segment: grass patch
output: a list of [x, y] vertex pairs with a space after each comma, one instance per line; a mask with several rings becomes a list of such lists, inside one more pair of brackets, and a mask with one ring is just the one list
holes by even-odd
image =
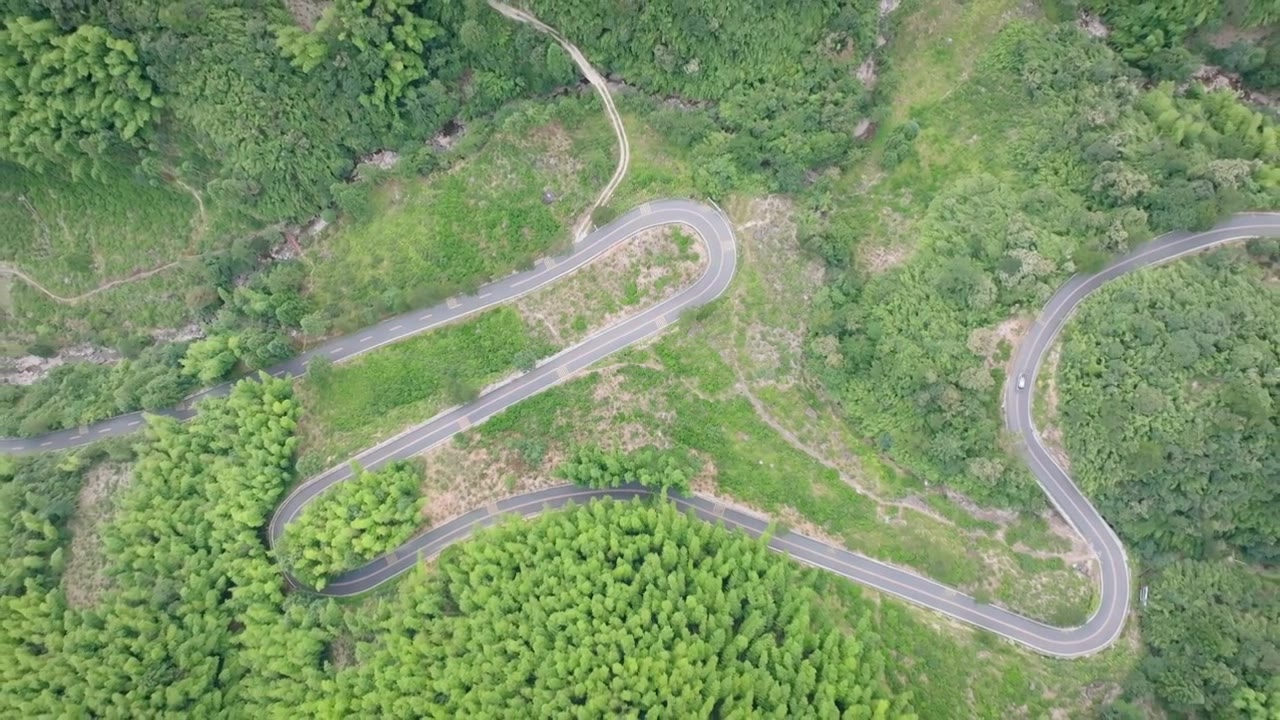
[[302, 444], [305, 453], [299, 464], [305, 474], [316, 472], [411, 424], [425, 420], [445, 408], [472, 400], [481, 388], [513, 370], [518, 354], [546, 355], [553, 350], [539, 342], [510, 307], [503, 307], [487, 312], [466, 321], [380, 348], [350, 363], [310, 374], [300, 384], [299, 396], [303, 401]]
[[368, 221], [345, 220], [312, 254], [311, 297], [340, 330], [362, 327], [383, 314], [426, 305], [515, 270], [566, 246], [570, 239], [567, 231], [611, 174], [615, 155], [612, 135], [595, 101], [568, 97], [545, 105], [517, 105], [501, 113], [490, 130], [476, 130], [454, 151], [455, 167], [426, 177], [390, 180], [373, 189]]
[[[181, 326], [198, 317], [187, 301], [188, 290], [211, 283], [202, 261], [211, 254], [225, 252], [231, 240], [249, 233], [247, 220], [224, 211], [203, 197], [198, 201], [192, 188], [142, 177], [115, 165], [104, 166], [100, 179], [72, 179], [55, 170], [40, 175], [0, 161], [0, 246], [0, 264], [16, 267], [53, 294], [72, 299], [116, 281], [120, 283], [73, 304], [60, 303], [18, 279], [6, 279], [7, 297], [0, 307], [6, 323], [0, 333], [0, 350], [16, 355], [37, 337], [54, 338], [59, 345], [85, 341], [111, 345], [125, 333]], [[155, 275], [143, 276], [162, 267]]]
[[974, 61], [1006, 21], [1022, 13], [1026, 4], [1018, 0], [907, 0], [898, 11], [897, 26], [890, 53], [888, 79], [893, 85], [890, 116], [895, 124], [944, 99], [967, 79]]
[[194, 197], [177, 186], [141, 179], [121, 167], [106, 165], [102, 180], [75, 180], [56, 170], [38, 174], [0, 161], [0, 224], [6, 229], [0, 236], [0, 261], [16, 265], [54, 293], [75, 296], [104, 282], [173, 259], [187, 250], [201, 221]]
[[[921, 718], [1095, 717], [1098, 706], [1136, 663], [1136, 646], [1124, 640], [1099, 655], [1067, 662], [1028, 653], [988, 632], [959, 630], [931, 613], [888, 598], [875, 605], [873, 627], [891, 641], [897, 682], [912, 688], [912, 706]], [[808, 569], [823, 601], [840, 608], [858, 608], [857, 599], [867, 596], [869, 592], [843, 579]], [[860, 627], [858, 613], [847, 611], [846, 625], [850, 631]]]
[[1010, 546], [1020, 544], [1032, 550], [1048, 552], [1065, 552], [1071, 548], [1071, 543], [1066, 539], [1052, 532], [1047, 522], [1043, 517], [1031, 515], [1024, 515], [1019, 517], [1018, 521], [1006, 528], [1004, 538]]

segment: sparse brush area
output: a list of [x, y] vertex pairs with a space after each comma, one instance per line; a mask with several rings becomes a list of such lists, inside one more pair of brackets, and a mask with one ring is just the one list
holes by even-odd
[[[956, 586], [989, 602], [998, 602], [1049, 621], [1077, 624], [1093, 610], [1092, 581], [1070, 564], [1087, 561], [1088, 552], [1024, 520], [1020, 532], [1040, 546], [1014, 551], [1000, 534], [1016, 515], [996, 516], [997, 522], [981, 519], [883, 462], [833, 416], [831, 407], [810, 387], [803, 369], [803, 328], [778, 319], [804, 316], [815, 268], [798, 247], [788, 203], [777, 199], [729, 204], [736, 217], [741, 258], [736, 282], [727, 297], [645, 349], [626, 350], [599, 375], [579, 379], [524, 402], [461, 437], [460, 445], [444, 446], [428, 454], [429, 491], [457, 513], [512, 492], [549, 484], [553, 468], [580, 445], [597, 443], [631, 450], [653, 444], [693, 453], [710, 461], [692, 485], [802, 529]], [[812, 421], [820, 412], [829, 418], [826, 425]]]
[[568, 231], [612, 173], [615, 163], [615, 142], [596, 101], [575, 97], [505, 108], [490, 125], [470, 126], [452, 154], [454, 166], [421, 179], [409, 176], [376, 183], [376, 174], [350, 189], [340, 200], [351, 211], [321, 241], [307, 249], [309, 302], [340, 331], [352, 331], [390, 313], [427, 306], [566, 248], [571, 239]]
[[628, 240], [582, 271], [529, 295], [510, 306], [498, 308], [407, 340], [374, 350], [346, 364], [314, 368], [301, 383], [300, 397], [304, 406], [301, 468], [308, 473], [321, 470], [444, 409], [474, 399], [480, 390], [503, 377], [531, 367], [539, 360], [689, 285], [705, 261], [693, 240], [676, 228], [662, 228]]

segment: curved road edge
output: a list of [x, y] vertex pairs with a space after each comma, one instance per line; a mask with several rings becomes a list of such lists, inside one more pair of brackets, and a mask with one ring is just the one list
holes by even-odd
[[[1005, 427], [1019, 440], [1019, 453], [1060, 515], [1086, 540], [1099, 562], [1099, 586], [1098, 607], [1082, 628], [1092, 628], [1107, 646], [1121, 634], [1132, 596], [1131, 576], [1126, 553], [1120, 539], [1043, 443], [1033, 419], [1034, 392], [1040, 367], [1070, 318], [1086, 298], [1111, 281], [1133, 271], [1159, 265], [1230, 242], [1260, 237], [1280, 236], [1280, 213], [1244, 213], [1233, 216], [1206, 232], [1171, 232], [1140, 246], [1091, 275], [1074, 275], [1046, 303], [1020, 345], [1002, 391]], [[1025, 378], [1024, 388], [1018, 389], [1018, 378]]]
[[[983, 629], [1051, 657], [1074, 658], [1104, 650], [1119, 637], [1128, 614], [1132, 583], [1123, 545], [1105, 521], [1043, 447], [1030, 416], [1032, 392], [1016, 390], [1017, 374], [1028, 373], [1031, 381], [1071, 314], [1089, 294], [1121, 275], [1231, 241], [1280, 234], [1280, 215], [1242, 214], [1207, 232], [1166, 234], [1119, 259], [1094, 275], [1072, 277], [1049, 301], [1020, 347], [1006, 387], [1006, 424], [1024, 443], [1023, 458], [1059, 513], [1088, 541], [1099, 560], [1099, 607], [1079, 628], [1056, 628], [998, 607], [979, 603], [971, 597], [922, 576], [792, 531], [770, 534], [769, 547], [793, 559]], [[501, 499], [428, 529], [387, 554], [334, 578], [321, 594], [343, 598], [370, 591], [506, 515], [530, 517], [577, 502], [606, 497], [623, 500], [652, 494], [648, 490], [634, 486], [603, 490], [565, 485]], [[570, 375], [556, 362], [541, 366], [543, 380], [481, 398], [476, 404], [446, 413], [362, 454], [355, 459], [372, 467], [428, 449], [526, 397], [547, 388]], [[759, 537], [768, 533], [769, 521], [703, 496], [670, 496], [669, 500], [697, 517]], [[273, 544], [305, 504], [351, 472], [340, 465], [298, 487], [273, 515], [269, 532]], [[716, 243], [694, 226], [714, 259], [716, 248], [733, 248], [731, 229], [728, 242]], [[712, 299], [703, 296], [681, 307], [690, 307]], [[622, 348], [609, 345], [597, 358]]]

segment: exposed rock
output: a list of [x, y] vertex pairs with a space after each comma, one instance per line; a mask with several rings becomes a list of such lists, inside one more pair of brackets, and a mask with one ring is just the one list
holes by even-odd
[[453, 119], [443, 127], [440, 133], [433, 137], [430, 143], [435, 149], [444, 151], [450, 149], [465, 133], [465, 126]]
[[855, 73], [860, 82], [868, 89], [874, 88], [877, 80], [876, 64], [874, 56], [868, 56], [866, 60], [858, 67]]
[[302, 235], [309, 237], [313, 237], [320, 234], [329, 226], [329, 222], [322, 217], [316, 217], [304, 226], [302, 230]]
[[1083, 31], [1092, 37], [1099, 38], [1106, 38], [1109, 34], [1109, 29], [1101, 22], [1100, 18], [1087, 12], [1082, 12], [1077, 21], [1077, 26]]
[[1246, 88], [1240, 76], [1213, 65], [1201, 65], [1192, 75], [1194, 80], [1210, 91], [1225, 90], [1233, 92], [1243, 101], [1248, 104], [1276, 108], [1280, 103], [1275, 97]]
[[168, 328], [155, 330], [150, 334], [154, 342], [158, 343], [170, 343], [185, 342], [205, 338], [205, 333], [203, 327], [195, 322], [180, 328]]
[[53, 369], [69, 362], [85, 362], [105, 365], [117, 363], [121, 358], [119, 353], [111, 349], [87, 344], [65, 347], [55, 356], [48, 358], [31, 355], [15, 358], [0, 358], [0, 382], [17, 385], [31, 385], [46, 377]]
[[284, 0], [283, 4], [298, 26], [307, 31], [311, 31], [324, 12], [332, 3], [328, 0]]
[[870, 118], [862, 118], [854, 128], [854, 138], [861, 140], [866, 140], [874, 134], [875, 124]]
[[362, 170], [366, 170], [370, 168], [376, 168], [380, 170], [388, 170], [394, 167], [398, 163], [400, 158], [398, 153], [390, 150], [381, 150], [358, 158], [354, 172], [352, 174], [353, 181], [357, 181], [361, 178]]

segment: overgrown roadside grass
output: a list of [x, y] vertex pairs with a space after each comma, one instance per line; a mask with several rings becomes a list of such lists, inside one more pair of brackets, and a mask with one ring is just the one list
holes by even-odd
[[637, 234], [578, 272], [560, 280], [555, 285], [530, 294], [515, 303], [515, 309], [528, 325], [549, 344], [559, 348], [566, 347], [643, 309], [693, 282], [705, 267], [704, 247], [685, 228], [678, 226], [663, 226]]
[[298, 386], [304, 410], [300, 427], [302, 454], [299, 464], [300, 474], [307, 475], [324, 469], [406, 426], [423, 421], [445, 408], [471, 400], [482, 387], [512, 371], [521, 355], [537, 359], [553, 349], [538, 341], [510, 307], [491, 310], [474, 318], [377, 349], [349, 363], [319, 371], [315, 369]]
[[449, 446], [427, 454], [429, 492], [442, 507], [432, 517], [455, 514], [500, 496], [551, 484], [551, 469], [575, 444], [605, 442], [629, 448], [650, 444], [681, 445], [709, 460], [710, 474], [695, 484], [701, 492], [709, 492], [874, 557], [908, 567], [980, 597], [1044, 618], [1072, 623], [1091, 609], [1091, 582], [1058, 557], [1034, 548], [1014, 552], [999, 534], [1014, 516], [979, 517], [881, 460], [864, 439], [855, 437], [804, 379], [804, 316], [814, 284], [808, 262], [800, 255], [784, 202], [772, 200], [729, 203], [738, 224], [741, 265], [728, 296], [646, 347], [631, 349], [606, 365], [616, 369], [574, 381], [517, 405]]
[[309, 285], [311, 298], [341, 331], [360, 327], [387, 313], [426, 305], [512, 271], [568, 245], [570, 228], [611, 174], [615, 158], [614, 139], [596, 103], [583, 98], [563, 98], [547, 104], [520, 104], [501, 113], [488, 137], [465, 138], [452, 152], [456, 165], [423, 178], [393, 179], [374, 189], [367, 220], [347, 219], [307, 253], [313, 267]]
[[637, 235], [581, 270], [517, 301], [431, 332], [379, 348], [354, 361], [312, 373], [298, 383], [303, 404], [301, 469], [304, 476], [319, 471], [448, 407], [471, 400], [480, 389], [637, 312], [691, 284], [706, 264], [700, 246], [680, 228], [667, 226]]
[[131, 480], [132, 466], [104, 461], [86, 472], [78, 494], [75, 511], [68, 522], [71, 538], [66, 559], [66, 565], [61, 581], [68, 605], [81, 609], [95, 607], [99, 598], [112, 584], [106, 572], [105, 550], [100, 532], [116, 517], [116, 502]]
[[[1072, 660], [1053, 659], [1027, 652], [986, 631], [962, 630], [934, 613], [887, 598], [878, 603], [874, 614], [879, 631], [892, 640], [891, 652], [900, 675], [897, 680], [913, 690], [912, 703], [919, 718], [1073, 718], [1096, 717], [1100, 707], [1120, 693], [1122, 681], [1137, 661], [1137, 623], [1132, 623], [1114, 647], [1096, 655]], [[843, 579], [811, 568], [822, 601], [834, 609], [858, 607], [850, 598], [879, 596]], [[847, 610], [846, 629], [857, 630], [860, 618]]]

